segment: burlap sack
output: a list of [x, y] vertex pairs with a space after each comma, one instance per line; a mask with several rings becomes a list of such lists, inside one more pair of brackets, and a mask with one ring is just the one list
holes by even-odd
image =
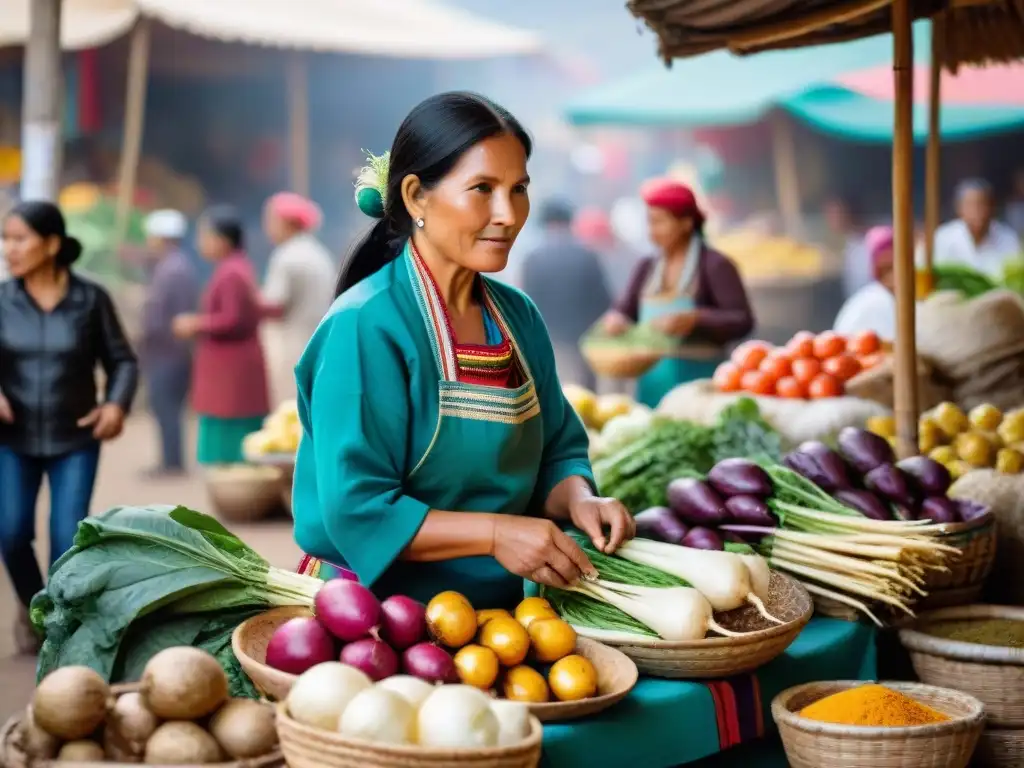
[[953, 391], [953, 399], [964, 408], [969, 409], [980, 404], [989, 403], [1005, 411], [1024, 406], [1024, 356], [1018, 356], [990, 365], [975, 375], [957, 382]]
[[940, 292], [919, 303], [917, 309], [917, 350], [919, 355], [931, 361], [942, 374], [954, 380], [970, 375], [982, 369], [989, 363], [1004, 359], [1024, 350], [1024, 301], [1017, 293], [1006, 290], [995, 290], [971, 300], [964, 300], [958, 293]]
[[[780, 434], [787, 443], [796, 444], [807, 440], [828, 438], [847, 426], [863, 427], [869, 417], [889, 414], [889, 409], [876, 402], [850, 397], [806, 401], [769, 397], [753, 397], [765, 418]], [[667, 394], [655, 410], [659, 414], [704, 424], [713, 424], [720, 411], [744, 395], [718, 393], [710, 381], [704, 380], [680, 385]]]
[[985, 594], [986, 602], [1008, 605], [1024, 605], [1024, 475], [1006, 475], [990, 470], [979, 470], [970, 473], [958, 480], [950, 490], [950, 496], [978, 501], [991, 507], [997, 519], [998, 531], [998, 542], [995, 562], [987, 583]]
[[[846, 383], [845, 390], [847, 395], [858, 399], [874, 401], [889, 409], [894, 408], [894, 361], [890, 354], [878, 365], [870, 370], [862, 372]], [[918, 405], [921, 410], [927, 410], [952, 397], [952, 386], [934, 370], [933, 366], [919, 357], [918, 362]]]

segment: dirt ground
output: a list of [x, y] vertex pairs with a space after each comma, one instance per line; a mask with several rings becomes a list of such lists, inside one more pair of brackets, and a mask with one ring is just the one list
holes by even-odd
[[[156, 463], [157, 443], [154, 426], [147, 415], [141, 414], [130, 419], [122, 437], [104, 447], [92, 507], [94, 514], [119, 504], [171, 503], [183, 504], [202, 511], [209, 509], [201, 472], [195, 468], [187, 478], [156, 482], [142, 476], [144, 470]], [[0, 700], [0, 723], [28, 703], [34, 683], [34, 658], [15, 655], [11, 630], [15, 613], [15, 600], [7, 575], [0, 575], [0, 616], [5, 617], [0, 623], [0, 691], [5, 691]], [[276, 520], [258, 524], [233, 525], [232, 530], [276, 566], [292, 568], [296, 565], [300, 554], [292, 538], [290, 521]], [[47, 528], [48, 503], [45, 492], [41, 495], [37, 518], [37, 551], [42, 562], [48, 549]], [[190, 433], [194, 439], [194, 423]]]

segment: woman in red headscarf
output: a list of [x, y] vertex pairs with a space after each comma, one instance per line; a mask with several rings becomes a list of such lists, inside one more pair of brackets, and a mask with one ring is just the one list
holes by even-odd
[[655, 408], [665, 394], [679, 384], [712, 376], [716, 367], [725, 357], [724, 347], [750, 333], [754, 325], [754, 316], [737, 269], [729, 259], [706, 245], [702, 237], [705, 218], [690, 187], [671, 179], [654, 179], [642, 186], [641, 195], [648, 208], [649, 237], [661, 253], [638, 262], [623, 297], [604, 318], [605, 330], [617, 335], [636, 323], [647, 323], [680, 340], [677, 353], [663, 360], [638, 381], [637, 400]]

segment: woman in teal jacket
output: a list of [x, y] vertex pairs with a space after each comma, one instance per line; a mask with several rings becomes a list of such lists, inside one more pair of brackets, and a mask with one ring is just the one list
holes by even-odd
[[584, 428], [563, 395], [556, 375], [552, 345], [537, 310], [524, 294], [480, 274], [500, 271], [529, 212], [527, 161], [532, 146], [524, 130], [507, 111], [474, 94], [450, 93], [430, 98], [414, 109], [401, 125], [388, 158], [374, 158], [356, 191], [360, 208], [380, 219], [348, 260], [338, 284], [339, 296], [311, 340], [296, 369], [300, 417], [304, 431], [297, 458], [293, 502], [296, 540], [306, 554], [304, 572], [357, 578], [382, 597], [400, 592], [425, 601], [441, 590], [458, 589], [480, 607], [510, 606], [522, 597], [522, 579], [563, 587], [594, 571], [586, 556], [558, 524], [572, 524], [585, 532], [600, 549], [610, 552], [634, 533], [633, 521], [621, 503], [596, 495]]

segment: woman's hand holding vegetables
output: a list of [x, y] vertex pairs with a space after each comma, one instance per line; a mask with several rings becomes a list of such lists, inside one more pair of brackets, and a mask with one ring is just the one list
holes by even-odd
[[194, 314], [181, 314], [174, 317], [172, 321], [172, 331], [175, 337], [185, 340], [195, 337], [199, 333], [201, 321], [199, 316]]
[[[570, 519], [574, 525], [589, 536], [594, 546], [599, 550], [607, 554], [614, 553], [622, 543], [634, 537], [636, 533], [636, 523], [624, 505], [618, 500], [611, 498], [590, 497], [576, 500], [570, 504], [569, 513]], [[610, 534], [606, 536], [605, 527], [610, 528]]]
[[604, 332], [612, 336], [619, 336], [626, 332], [632, 324], [629, 318], [617, 311], [611, 310], [605, 314], [601, 321]]
[[652, 320], [651, 325], [666, 335], [683, 337], [689, 335], [696, 326], [697, 316], [697, 312], [683, 312], [663, 316]]
[[580, 547], [552, 521], [544, 519], [510, 515], [496, 515], [495, 520], [492, 553], [496, 560], [510, 572], [544, 585], [562, 588], [576, 583], [582, 575], [596, 577], [596, 570]]

